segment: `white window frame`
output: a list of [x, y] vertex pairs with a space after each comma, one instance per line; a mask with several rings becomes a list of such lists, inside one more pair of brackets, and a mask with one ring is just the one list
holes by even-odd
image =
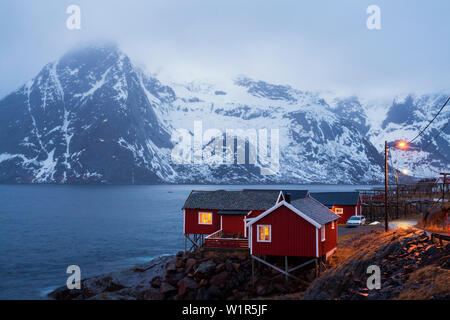
[[[342, 215], [344, 213], [344, 209], [339, 207], [338, 207], [334, 209], [335, 213], [335, 214], [340, 215]], [[338, 209], [340, 212], [337, 212]]]
[[[272, 237], [271, 236], [271, 225], [257, 225], [257, 230], [256, 228], [257, 234], [257, 242], [271, 242]], [[260, 232], [259, 231], [260, 227], [266, 228], [264, 227], [269, 227], [269, 240], [261, 240], [259, 237]]]
[[326, 229], [325, 224], [321, 229], [321, 242], [324, 242], [326, 239], [325, 231]]
[[[198, 224], [203, 225], [212, 225], [213, 223], [213, 216], [212, 212], [200, 211], [202, 212], [198, 212]], [[210, 214], [211, 216], [211, 223], [202, 223], [201, 220], [201, 214]]]

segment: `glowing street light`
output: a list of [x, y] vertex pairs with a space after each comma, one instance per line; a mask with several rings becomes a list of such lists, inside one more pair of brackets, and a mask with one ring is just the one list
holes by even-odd
[[406, 141], [402, 140], [397, 143], [397, 147], [401, 149], [405, 149], [408, 145], [408, 143]]

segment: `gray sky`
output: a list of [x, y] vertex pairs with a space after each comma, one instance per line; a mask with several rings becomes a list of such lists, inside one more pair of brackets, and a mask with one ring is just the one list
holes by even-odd
[[[116, 41], [135, 63], [151, 72], [183, 81], [201, 78], [228, 78], [241, 74], [275, 83], [289, 84], [299, 89], [328, 90], [341, 94], [358, 94], [373, 97], [382, 97], [394, 93], [447, 91], [450, 86], [450, 1], [383, 0], [311, 0], [307, 1], [267, 0], [132, 0], [112, 1], [48, 0], [44, 1], [2, 0], [0, 4], [0, 98], [10, 92], [34, 76], [45, 64], [58, 58], [67, 50], [84, 42], [102, 39]], [[81, 7], [81, 30], [67, 30], [66, 25], [66, 9], [72, 3]], [[367, 8], [371, 3], [381, 7], [381, 30], [368, 30], [366, 26]]]

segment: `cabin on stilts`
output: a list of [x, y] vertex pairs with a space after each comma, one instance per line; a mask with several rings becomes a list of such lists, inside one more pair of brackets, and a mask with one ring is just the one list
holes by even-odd
[[[248, 189], [236, 191], [192, 191], [183, 206], [184, 228], [186, 250], [202, 246], [209, 248], [224, 248], [249, 250], [254, 261], [268, 265], [288, 277], [294, 277], [291, 272], [314, 261], [317, 265], [325, 261], [337, 248], [337, 220], [341, 217], [315, 199], [305, 190], [260, 190]], [[293, 268], [288, 269], [288, 257], [300, 257], [308, 260]], [[280, 268], [268, 261], [266, 257], [284, 257], [284, 268]]]

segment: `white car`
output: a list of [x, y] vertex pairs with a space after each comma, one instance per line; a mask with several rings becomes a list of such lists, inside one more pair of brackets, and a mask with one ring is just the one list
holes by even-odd
[[364, 225], [366, 222], [366, 220], [364, 216], [360, 216], [360, 215], [358, 216], [351, 216], [348, 220], [346, 224], [347, 227], [354, 227]]

